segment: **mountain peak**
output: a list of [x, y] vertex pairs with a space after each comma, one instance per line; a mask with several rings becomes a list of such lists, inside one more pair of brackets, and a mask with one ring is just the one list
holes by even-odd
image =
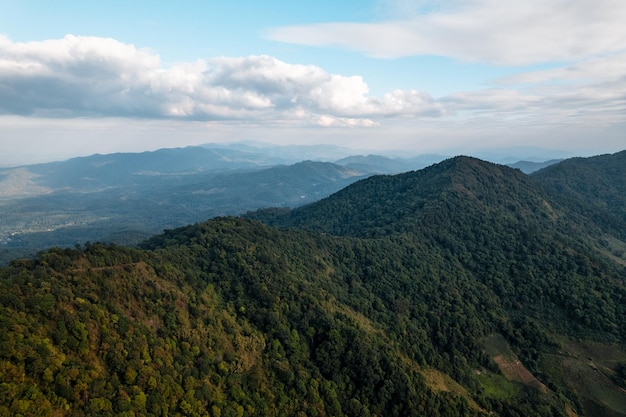
[[394, 175], [378, 175], [360, 181], [316, 203], [293, 210], [288, 216], [277, 219], [274, 212], [270, 220], [263, 218], [263, 210], [252, 216], [276, 225], [305, 227], [333, 234], [360, 236], [379, 236], [420, 229], [425, 224], [439, 221], [443, 218], [455, 218], [454, 212], [475, 213], [477, 217], [483, 217], [488, 213], [501, 216], [511, 215], [513, 210], [529, 213], [542, 210], [544, 199], [538, 187], [524, 174], [518, 170], [465, 156], [456, 156], [421, 170]]

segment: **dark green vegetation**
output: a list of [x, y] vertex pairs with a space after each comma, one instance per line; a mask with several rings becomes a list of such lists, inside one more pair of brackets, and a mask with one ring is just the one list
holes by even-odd
[[[591, 203], [594, 192], [611, 203], [614, 216], [620, 217], [619, 196], [609, 196], [623, 178], [626, 153], [597, 158], [621, 158], [621, 178], [592, 169], [603, 187], [581, 190], [576, 178], [565, 173], [553, 178], [546, 170], [530, 177], [516, 170], [461, 156], [419, 171], [393, 176], [373, 176], [316, 203], [293, 210], [279, 209], [251, 212], [248, 219], [225, 217], [165, 232], [146, 241], [139, 250], [100, 244], [44, 251], [34, 260], [16, 260], [0, 271], [0, 415], [365, 416], [625, 416], [626, 393], [622, 389], [626, 366], [626, 275], [623, 255], [606, 247], [623, 248], [625, 230], [613, 221], [605, 224], [599, 208], [591, 204], [576, 206], [575, 192], [557, 198], [557, 184], [570, 187]], [[605, 165], [592, 157], [579, 163]]]
[[626, 177], [626, 156], [625, 151], [611, 155], [605, 155], [589, 158], [573, 158], [556, 165], [548, 167], [536, 173], [534, 177], [544, 185], [554, 199], [574, 211], [591, 220], [609, 234], [614, 235], [622, 240], [626, 240]]

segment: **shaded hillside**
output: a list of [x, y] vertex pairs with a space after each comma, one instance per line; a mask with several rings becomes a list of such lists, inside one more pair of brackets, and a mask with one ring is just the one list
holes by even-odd
[[626, 240], [626, 194], [626, 150], [618, 153], [603, 155], [587, 158], [572, 158], [538, 171], [532, 177], [542, 184], [550, 193], [552, 197], [576, 212], [588, 217], [608, 231], [621, 234], [621, 239]]
[[[292, 165], [281, 165], [268, 168], [262, 170], [244, 171], [216, 176], [197, 183], [177, 187], [171, 190], [169, 199], [183, 202], [187, 205], [202, 205], [209, 207], [221, 208], [220, 215], [239, 213], [259, 207], [281, 206], [286, 207], [295, 207], [318, 200], [331, 194], [358, 180], [367, 176], [364, 171], [357, 170], [326, 162], [303, 161]], [[210, 215], [215, 216], [215, 209]]]

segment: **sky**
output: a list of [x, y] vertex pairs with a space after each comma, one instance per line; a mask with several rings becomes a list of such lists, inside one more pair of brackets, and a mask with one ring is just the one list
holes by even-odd
[[96, 153], [131, 152], [209, 143], [257, 141], [279, 144], [334, 144], [373, 153], [394, 152], [405, 156], [428, 153], [467, 154], [486, 149], [547, 149], [583, 156], [626, 150], [626, 3], [622, 0], [526, 0], [520, 3], [497, 0], [380, 0], [250, 1], [183, 0], [158, 2], [145, 0], [72, 1], [66, 0], [0, 0], [0, 166], [49, 161]]

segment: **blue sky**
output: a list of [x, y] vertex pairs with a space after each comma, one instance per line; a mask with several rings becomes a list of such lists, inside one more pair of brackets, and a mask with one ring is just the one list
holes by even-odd
[[534, 146], [585, 155], [626, 149], [626, 7], [622, 0], [530, 0], [512, 3], [493, 0], [249, 1], [66, 1], [0, 0], [0, 165], [56, 159], [99, 152], [133, 151], [216, 142], [255, 140], [284, 144], [330, 143], [367, 151], [391, 150], [414, 154], [433, 152], [452, 154], [497, 148]]

